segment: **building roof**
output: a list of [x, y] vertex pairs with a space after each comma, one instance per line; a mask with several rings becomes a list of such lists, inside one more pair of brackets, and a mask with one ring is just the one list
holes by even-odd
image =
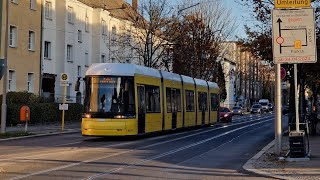
[[[93, 8], [101, 8], [110, 12], [110, 15], [116, 18], [128, 20], [131, 20], [130, 16], [134, 15], [132, 14], [137, 14], [137, 12], [133, 9], [131, 5], [123, 0], [78, 0], [81, 2]], [[124, 6], [127, 8], [122, 9], [120, 8]]]

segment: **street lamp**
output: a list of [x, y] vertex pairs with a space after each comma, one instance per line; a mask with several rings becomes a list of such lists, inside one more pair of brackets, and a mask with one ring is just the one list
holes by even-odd
[[196, 6], [200, 5], [200, 3], [197, 3], [188, 7], [184, 8], [178, 10], [178, 15], [183, 11]]
[[7, 83], [8, 79], [7, 74], [7, 68], [8, 50], [8, 20], [9, 0], [6, 0], [6, 17], [5, 42], [5, 51], [4, 64], [3, 71], [4, 69], [3, 86], [3, 92], [2, 103], [1, 120], [1, 132], [2, 134], [6, 132], [6, 127], [7, 109], [6, 99], [7, 91]]

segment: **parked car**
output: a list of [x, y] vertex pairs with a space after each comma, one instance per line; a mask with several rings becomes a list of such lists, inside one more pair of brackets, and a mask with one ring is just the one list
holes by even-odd
[[224, 107], [220, 107], [219, 111], [220, 113], [220, 121], [223, 122], [232, 122], [232, 118], [233, 114], [228, 108]]
[[243, 113], [243, 108], [240, 106], [234, 106], [232, 110], [233, 115], [241, 115], [242, 117]]
[[263, 109], [261, 104], [256, 104], [252, 106], [251, 111], [250, 109], [251, 114], [258, 113], [260, 114], [263, 113]]

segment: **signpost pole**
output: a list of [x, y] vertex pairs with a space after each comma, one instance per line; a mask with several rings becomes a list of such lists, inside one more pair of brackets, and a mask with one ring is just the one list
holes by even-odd
[[[65, 110], [63, 107], [62, 114], [62, 131], [64, 131], [64, 122], [65, 118], [64, 120], [65, 116]], [[66, 100], [66, 96], [67, 86], [64, 86], [63, 99], [63, 106], [65, 104]]]
[[294, 64], [294, 81], [295, 97], [295, 108], [296, 124], [296, 132], [300, 132], [299, 125], [299, 118], [298, 103], [299, 103], [298, 100], [298, 90], [297, 75], [297, 64]]
[[281, 151], [281, 146], [282, 128], [282, 121], [281, 102], [281, 74], [280, 70], [281, 68], [281, 64], [276, 64], [275, 67], [276, 86], [276, 90], [275, 94], [276, 94], [275, 102], [276, 106], [275, 117], [275, 153], [278, 155], [280, 155]]

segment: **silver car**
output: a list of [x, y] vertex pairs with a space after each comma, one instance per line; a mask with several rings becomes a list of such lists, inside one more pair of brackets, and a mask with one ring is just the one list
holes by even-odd
[[232, 110], [233, 114], [236, 115], [241, 115], [242, 116], [244, 112], [243, 113], [243, 108], [240, 106], [234, 106]]

